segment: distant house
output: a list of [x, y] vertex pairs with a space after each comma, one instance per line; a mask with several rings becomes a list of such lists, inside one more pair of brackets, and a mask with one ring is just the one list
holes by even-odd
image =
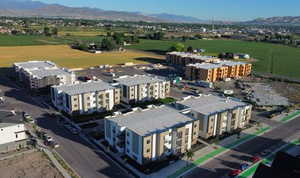
[[4, 111], [0, 111], [0, 153], [3, 153], [15, 150], [19, 148], [24, 147], [27, 145], [27, 136], [25, 132], [26, 130], [25, 126], [22, 122], [23, 117], [22, 114], [20, 114], [12, 112]]

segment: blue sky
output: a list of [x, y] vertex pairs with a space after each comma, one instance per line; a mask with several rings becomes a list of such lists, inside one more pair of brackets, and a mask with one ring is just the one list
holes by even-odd
[[247, 20], [261, 17], [284, 16], [300, 16], [300, 0], [39, 0], [48, 3], [56, 3], [70, 6], [83, 7], [81, 6], [90, 7], [95, 7], [107, 10], [128, 11], [150, 13], [168, 13], [198, 17], [202, 19], [228, 20]]

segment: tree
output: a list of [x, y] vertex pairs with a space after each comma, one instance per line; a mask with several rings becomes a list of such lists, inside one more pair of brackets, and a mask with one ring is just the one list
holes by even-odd
[[116, 43], [110, 38], [106, 38], [102, 40], [101, 44], [101, 48], [104, 50], [110, 51], [116, 49], [118, 47]]
[[172, 47], [168, 50], [170, 51], [174, 51], [181, 52], [185, 51], [185, 47], [184, 44], [180, 43], [175, 44], [174, 46], [170, 46]]
[[193, 48], [194, 47], [190, 46], [187, 48], [187, 52], [193, 53], [191, 52], [193, 52]]
[[125, 36], [124, 33], [114, 33], [112, 37], [113, 39], [116, 43], [116, 44], [121, 45], [125, 44], [124, 43]]
[[242, 130], [243, 129], [239, 128], [235, 131], [237, 132], [237, 139], [240, 139], [241, 134]]
[[50, 32], [50, 28], [48, 27], [44, 27], [44, 28], [43, 32], [45, 36], [51, 36]]
[[[190, 150], [188, 150], [185, 154], [187, 158], [188, 161], [191, 161], [194, 156], [194, 152], [193, 152]], [[188, 163], [188, 162], [187, 161], [187, 163]]]
[[57, 36], [58, 34], [58, 29], [56, 27], [52, 29], [52, 35]]
[[154, 33], [154, 39], [157, 40], [162, 40], [163, 39], [165, 34], [162, 32], [158, 32]]

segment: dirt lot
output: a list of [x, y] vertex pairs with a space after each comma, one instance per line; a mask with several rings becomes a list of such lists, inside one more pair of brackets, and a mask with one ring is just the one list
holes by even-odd
[[33, 152], [35, 153], [31, 153], [23, 155], [10, 159], [1, 161], [0, 164], [0, 177], [7, 178], [63, 178], [63, 177], [42, 152]]
[[[282, 96], [288, 98], [291, 103], [294, 104], [300, 103], [300, 84], [289, 83], [285, 82], [275, 81], [265, 79], [254, 77], [248, 77], [241, 79], [241, 81], [246, 82], [263, 83], [270, 86], [272, 89]], [[229, 82], [219, 82], [214, 85], [218, 87], [222, 90], [223, 90], [227, 89], [234, 90], [235, 94], [235, 96], [239, 98], [243, 98], [243, 96], [240, 89], [236, 88], [235, 81], [236, 80], [233, 80]]]

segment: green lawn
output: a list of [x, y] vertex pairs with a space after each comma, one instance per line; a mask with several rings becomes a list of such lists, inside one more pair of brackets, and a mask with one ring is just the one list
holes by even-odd
[[[273, 44], [252, 42], [241, 41], [235, 40], [190, 40], [183, 43], [187, 46], [192, 46], [195, 48], [204, 48], [208, 54], [217, 54], [222, 52], [248, 53], [259, 61], [254, 62], [254, 70], [259, 72], [270, 73], [271, 71], [271, 60], [273, 55], [273, 73], [275, 74], [287, 76], [289, 77], [300, 78], [300, 49], [286, 46]], [[150, 51], [158, 53], [163, 54], [174, 44], [178, 42], [174, 41], [165, 41], [145, 40], [141, 40], [140, 44], [129, 46], [128, 48]]]

